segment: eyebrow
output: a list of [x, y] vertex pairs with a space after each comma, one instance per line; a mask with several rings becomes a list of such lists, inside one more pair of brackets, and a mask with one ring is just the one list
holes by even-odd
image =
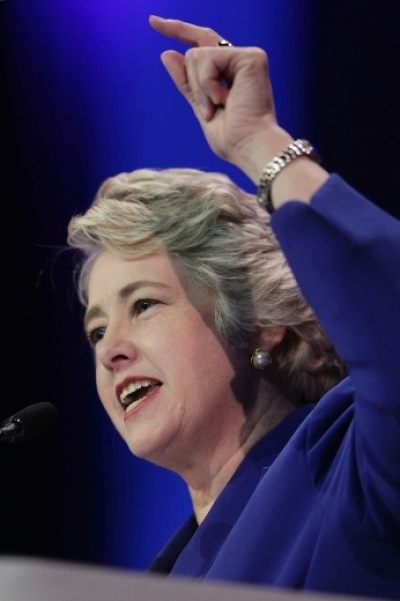
[[[133, 293], [142, 288], [149, 287], [160, 289], [167, 289], [171, 287], [166, 284], [149, 280], [140, 280], [135, 282], [130, 283], [125, 286], [118, 291], [118, 297], [119, 301], [123, 301], [130, 297]], [[101, 317], [105, 314], [99, 305], [94, 305], [85, 312], [83, 322], [85, 330], [91, 320], [98, 317]]]

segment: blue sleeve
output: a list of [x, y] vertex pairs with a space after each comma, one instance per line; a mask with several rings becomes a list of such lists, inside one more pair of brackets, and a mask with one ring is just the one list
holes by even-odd
[[352, 426], [352, 441], [348, 446], [348, 460], [356, 464], [364, 495], [377, 523], [384, 513], [400, 527], [400, 222], [367, 200], [336, 175], [332, 175], [314, 196], [310, 205], [296, 201], [287, 203], [273, 214], [271, 224], [305, 297], [314, 310], [339, 353], [349, 365], [350, 377], [355, 389], [354, 422]]

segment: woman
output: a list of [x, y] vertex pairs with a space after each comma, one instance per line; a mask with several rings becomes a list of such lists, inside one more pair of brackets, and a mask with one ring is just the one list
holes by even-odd
[[[400, 599], [400, 378], [397, 359], [400, 245], [399, 224], [317, 163], [310, 143], [294, 139], [277, 124], [265, 53], [258, 48], [232, 48], [213, 31], [185, 23], [152, 17], [153, 28], [195, 46], [184, 55], [169, 50], [161, 56], [165, 67], [194, 110], [212, 150], [242, 169], [257, 184], [259, 200], [241, 191], [223, 176], [190, 170], [140, 171], [111, 178], [102, 186], [90, 210], [70, 222], [69, 243], [85, 253], [79, 284], [82, 301], [87, 305], [85, 328], [95, 353], [97, 387], [104, 406], [133, 453], [176, 471], [186, 480], [195, 511], [152, 564], [152, 570], [199, 578], [233, 580], [285, 587]], [[315, 313], [349, 369], [349, 376], [321, 327]], [[274, 213], [270, 221], [264, 206]]]

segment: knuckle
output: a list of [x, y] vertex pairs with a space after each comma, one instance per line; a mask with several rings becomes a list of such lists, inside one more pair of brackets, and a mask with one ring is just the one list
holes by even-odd
[[187, 59], [192, 60], [196, 55], [198, 49], [193, 47], [189, 47], [185, 52], [185, 59]]
[[253, 53], [254, 59], [257, 63], [261, 65], [269, 63], [268, 62], [268, 58], [267, 54], [263, 49], [256, 47], [251, 49], [252, 53]]
[[246, 61], [247, 67], [251, 72], [255, 72], [262, 69], [267, 70], [268, 68], [268, 55], [263, 49], [255, 47], [250, 47], [246, 49], [247, 59]]

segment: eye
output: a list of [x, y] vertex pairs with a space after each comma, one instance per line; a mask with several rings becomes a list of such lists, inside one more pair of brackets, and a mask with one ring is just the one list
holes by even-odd
[[86, 332], [86, 335], [90, 344], [90, 345], [94, 347], [104, 336], [106, 328], [104, 327], [99, 327], [93, 329]]
[[143, 298], [145, 299], [139, 299], [133, 304], [134, 314], [140, 314], [146, 311], [152, 307], [160, 302], [156, 300], [148, 298]]

